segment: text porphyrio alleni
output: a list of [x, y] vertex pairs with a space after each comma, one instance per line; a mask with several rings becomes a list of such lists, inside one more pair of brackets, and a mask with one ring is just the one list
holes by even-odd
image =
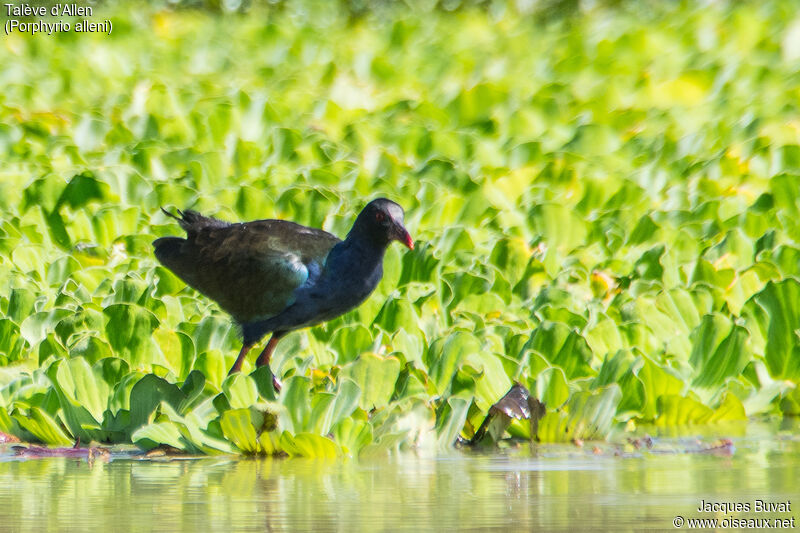
[[279, 339], [292, 330], [312, 326], [339, 316], [359, 306], [374, 290], [381, 279], [384, 253], [391, 241], [396, 240], [413, 249], [413, 241], [404, 226], [404, 210], [394, 202], [381, 198], [368, 203], [358, 216], [346, 238], [342, 240], [327, 232], [283, 220], [261, 220], [243, 223], [230, 223], [202, 215], [193, 211], [178, 211], [179, 216], [163, 211], [177, 220], [187, 234], [187, 238], [165, 237], [154, 240], [156, 258], [190, 286], [215, 301], [241, 325], [243, 346], [229, 373], [238, 372], [249, 349], [269, 332], [273, 335], [257, 360], [257, 366], [267, 365]]

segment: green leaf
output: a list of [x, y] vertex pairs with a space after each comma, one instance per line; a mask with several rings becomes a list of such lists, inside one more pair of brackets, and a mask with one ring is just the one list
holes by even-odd
[[85, 442], [106, 440], [107, 436], [101, 429], [111, 390], [103, 375], [103, 366], [91, 368], [88, 362], [82, 358], [55, 361], [47, 370], [47, 374], [54, 385], [54, 389], [58, 395], [65, 422], [71, 433]]
[[157, 407], [164, 401], [177, 411], [186, 399], [186, 395], [175, 385], [153, 374], [148, 374], [138, 381], [131, 390], [130, 397], [130, 426], [127, 432], [132, 435], [140, 427], [152, 421], [152, 416]]
[[[208, 409], [201, 409], [198, 417], [198, 411], [193, 411], [182, 417], [175, 412], [168, 404], [161, 404], [165, 413], [178, 430], [186, 444], [186, 450], [191, 453], [200, 453], [208, 455], [230, 454], [235, 452], [235, 448], [228, 441], [218, 437], [200, 427], [208, 427], [207, 421], [209, 417], [201, 411], [213, 412], [216, 416], [216, 410], [212, 408]], [[209, 398], [206, 404], [213, 405]]]
[[607, 387], [593, 391], [585, 391], [573, 394], [569, 401], [562, 411], [549, 411], [539, 422], [537, 440], [541, 442], [568, 442], [576, 439], [583, 440], [592, 440], [605, 439], [609, 434], [622, 394], [618, 385], [614, 384]]
[[662, 245], [658, 245], [647, 251], [640, 257], [634, 265], [634, 276], [641, 279], [661, 281], [664, 270], [661, 264], [661, 258], [666, 248]]
[[171, 422], [157, 422], [144, 425], [133, 432], [130, 438], [133, 443], [145, 449], [151, 449], [161, 445], [167, 445], [180, 450], [186, 450], [186, 444], [178, 428]]
[[259, 396], [257, 387], [255, 381], [250, 376], [237, 373], [227, 378], [224, 382], [222, 388], [228, 399], [230, 405], [232, 409], [243, 408], [248, 408], [259, 402]]
[[595, 372], [590, 365], [593, 355], [585, 339], [562, 323], [546, 322], [539, 325], [523, 350], [530, 349], [545, 356], [550, 363], [563, 369], [569, 380], [593, 376]]
[[311, 428], [313, 432], [323, 435], [330, 433], [333, 426], [349, 416], [358, 408], [361, 395], [361, 390], [357, 384], [350, 379], [343, 377], [339, 379], [335, 394], [318, 393], [312, 399]]
[[195, 353], [194, 344], [191, 338], [183, 332], [165, 329], [159, 326], [153, 333], [153, 339], [163, 355], [163, 359], [169, 369], [178, 376], [182, 376], [188, 374], [194, 361]]
[[362, 353], [371, 349], [374, 339], [369, 329], [360, 324], [351, 324], [338, 328], [331, 338], [329, 345], [338, 353], [337, 364], [343, 365], [356, 359]]
[[416, 242], [414, 250], [404, 253], [402, 259], [402, 273], [397, 285], [401, 286], [414, 281], [424, 282], [433, 280], [438, 268], [440, 261], [433, 254], [435, 247], [429, 243], [423, 242]]
[[311, 413], [311, 380], [302, 376], [293, 376], [286, 380], [281, 391], [280, 400], [286, 409], [281, 415], [281, 420], [280, 427], [294, 433], [298, 433], [307, 429]]
[[231, 441], [237, 448], [243, 452], [252, 454], [259, 453], [262, 449], [255, 426], [252, 419], [251, 410], [248, 408], [241, 408], [225, 411], [220, 418], [220, 426], [225, 437]]
[[655, 425], [670, 427], [697, 424], [704, 424], [732, 420], [746, 420], [745, 410], [741, 403], [734, 395], [728, 394], [719, 407], [715, 410], [691, 398], [674, 395], [664, 395], [659, 397], [657, 407], [659, 414], [655, 421]]
[[[47, 266], [46, 271], [47, 272], [46, 279], [47, 283], [52, 286], [60, 286], [66, 282], [73, 273], [81, 268], [80, 263], [72, 257], [68, 256], [63, 256]], [[68, 241], [65, 245], [69, 245]]]
[[543, 203], [535, 206], [529, 214], [535, 233], [543, 236], [548, 247], [556, 249], [561, 253], [566, 253], [585, 243], [587, 236], [586, 222], [580, 218], [574, 211], [562, 205], [547, 203]]
[[291, 456], [298, 456], [310, 458], [335, 458], [342, 455], [342, 451], [336, 443], [325, 437], [309, 433], [300, 433], [293, 435], [284, 430], [280, 437], [280, 445], [283, 450]]
[[19, 327], [11, 319], [3, 318], [0, 321], [0, 354], [5, 355], [7, 361], [18, 359], [21, 354], [23, 346], [23, 340], [20, 335]]
[[9, 434], [15, 435], [20, 432], [18, 423], [13, 419], [10, 416], [8, 412], [4, 406], [0, 410], [0, 431]]
[[779, 282], [769, 281], [765, 288], [754, 296], [744, 305], [743, 314], [748, 317], [748, 327], [753, 335], [754, 329], [758, 329], [757, 333], [766, 339], [764, 355], [767, 368], [774, 379], [800, 380], [800, 303], [800, 281], [790, 278]]
[[194, 364], [194, 369], [202, 373], [208, 381], [217, 388], [221, 388], [223, 382], [226, 377], [228, 369], [226, 363], [225, 358], [219, 350], [208, 350], [198, 355]]
[[394, 357], [382, 357], [373, 353], [365, 353], [360, 355], [358, 359], [342, 368], [341, 375], [350, 378], [362, 390], [359, 402], [360, 407], [368, 411], [374, 408], [381, 408], [387, 405], [394, 391], [401, 367], [400, 361]]
[[273, 385], [273, 373], [269, 365], [263, 365], [256, 368], [250, 375], [257, 387], [258, 393], [261, 398], [266, 401], [277, 401], [278, 397], [278, 394]]
[[374, 324], [379, 326], [384, 330], [388, 332], [394, 332], [403, 329], [409, 332], [415, 333], [419, 331], [419, 319], [415, 307], [407, 299], [390, 297], [385, 303], [375, 319]]
[[480, 344], [475, 336], [469, 333], [457, 330], [442, 341], [432, 344], [428, 351], [426, 362], [429, 368], [429, 375], [440, 395], [444, 394], [450, 386], [452, 380], [461, 364], [470, 353], [477, 353], [480, 349]]
[[68, 205], [74, 209], [82, 207], [93, 201], [101, 201], [105, 199], [109, 189], [108, 185], [98, 180], [92, 175], [88, 173], [84, 173], [72, 177], [63, 190], [58, 201], [58, 205]]
[[21, 210], [23, 213], [33, 206], [40, 206], [47, 211], [52, 211], [56, 206], [62, 191], [65, 186], [62, 178], [53, 174], [49, 174], [44, 177], [35, 180], [24, 190]]
[[19, 425], [33, 435], [40, 441], [46, 444], [56, 446], [72, 446], [73, 440], [63, 431], [54, 418], [38, 407], [31, 407], [27, 416], [16, 413], [13, 416]]
[[633, 374], [640, 380], [644, 388], [644, 392], [645, 404], [642, 409], [642, 418], [645, 420], [654, 420], [658, 412], [658, 400], [661, 396], [670, 395], [677, 395], [681, 393], [684, 387], [683, 382], [666, 369], [658, 365], [646, 357], [642, 357], [640, 365], [637, 364]]
[[482, 351], [469, 354], [466, 359], [480, 374], [475, 381], [475, 402], [479, 409], [486, 411], [495, 403], [506, 394], [513, 384], [505, 370], [501, 358], [492, 352], [482, 350]]
[[108, 318], [105, 330], [109, 342], [113, 350], [123, 358], [129, 361], [132, 366], [143, 367], [150, 363], [148, 355], [152, 353], [153, 343], [152, 334], [158, 325], [158, 320], [154, 314], [148, 310], [133, 304], [114, 304], [105, 308], [104, 313]]
[[197, 403], [203, 399], [202, 395], [205, 387], [205, 377], [200, 371], [192, 370], [180, 388], [181, 392], [186, 396], [179, 406], [178, 412], [185, 413]]
[[11, 290], [8, 302], [8, 309], [7, 316], [11, 319], [18, 325], [22, 323], [24, 319], [34, 313], [35, 303], [37, 299], [37, 295], [34, 291], [22, 288], [15, 288]]
[[343, 449], [353, 454], [358, 454], [361, 449], [373, 442], [373, 436], [372, 427], [367, 421], [350, 418], [345, 418], [333, 427], [332, 432], [335, 440]]
[[746, 341], [748, 336], [747, 332], [743, 327], [732, 324], [730, 320], [722, 315], [717, 313], [704, 316], [701, 323], [690, 336], [693, 346], [690, 362], [694, 370], [694, 378], [691, 386], [705, 388], [713, 388], [721, 386], [728, 378], [739, 376], [753, 355], [747, 350]]
[[49, 311], [38, 312], [24, 319], [20, 327], [20, 334], [30, 346], [35, 346], [47, 337], [48, 333], [52, 332], [57, 324], [64, 318], [73, 314], [73, 311], [66, 309], [53, 309]]
[[623, 348], [623, 340], [619, 329], [614, 321], [606, 317], [601, 319], [594, 325], [589, 327], [583, 334], [592, 352], [597, 355], [606, 357], [610, 354], [615, 354]]
[[452, 396], [442, 406], [437, 414], [435, 430], [438, 437], [438, 441], [440, 449], [448, 449], [452, 447], [465, 425], [471, 402], [463, 397]]
[[535, 396], [550, 409], [558, 409], [569, 399], [570, 393], [570, 389], [565, 375], [562, 369], [557, 367], [552, 367], [546, 369], [539, 373], [535, 380]]
[[785, 415], [796, 416], [800, 415], [800, 387], [796, 386], [781, 398], [780, 405], [781, 410]]
[[526, 269], [529, 259], [529, 253], [523, 240], [517, 239], [501, 238], [496, 241], [490, 255], [490, 262], [499, 268], [500, 271], [506, 273], [509, 282], [513, 285], [520, 281]]
[[617, 418], [623, 420], [633, 417], [644, 418], [644, 410], [647, 404], [647, 393], [644, 385], [641, 379], [634, 373], [635, 363], [619, 378], [618, 383], [623, 395], [622, 399], [618, 407]]

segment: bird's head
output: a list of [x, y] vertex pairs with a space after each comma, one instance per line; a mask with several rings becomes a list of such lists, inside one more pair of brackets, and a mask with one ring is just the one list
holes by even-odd
[[404, 225], [404, 211], [396, 202], [383, 198], [378, 198], [366, 205], [357, 218], [352, 231], [369, 238], [375, 242], [386, 246], [393, 240], [397, 240], [413, 250], [415, 245]]

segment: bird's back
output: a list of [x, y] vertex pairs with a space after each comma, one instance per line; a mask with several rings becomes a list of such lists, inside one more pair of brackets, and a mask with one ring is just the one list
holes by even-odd
[[330, 233], [288, 221], [271, 219], [242, 223], [229, 223], [187, 210], [175, 218], [187, 233], [187, 238], [165, 237], [154, 241], [156, 258], [190, 286], [214, 300], [240, 323], [266, 319], [278, 314], [294, 302], [294, 291], [319, 273], [324, 266], [328, 253], [340, 240]]

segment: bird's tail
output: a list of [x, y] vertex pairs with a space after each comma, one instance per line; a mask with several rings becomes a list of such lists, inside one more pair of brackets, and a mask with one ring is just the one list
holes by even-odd
[[183, 211], [177, 208], [177, 215], [171, 213], [162, 207], [161, 210], [164, 214], [176, 220], [181, 227], [185, 231], [190, 234], [204, 228], [219, 228], [229, 226], [230, 223], [202, 215], [196, 211], [188, 210]]
[[164, 207], [160, 207], [161, 211], [167, 216], [176, 220], [180, 223], [183, 220], [184, 214], [180, 209], [177, 210], [178, 214], [178, 215], [173, 214], [165, 209]]

